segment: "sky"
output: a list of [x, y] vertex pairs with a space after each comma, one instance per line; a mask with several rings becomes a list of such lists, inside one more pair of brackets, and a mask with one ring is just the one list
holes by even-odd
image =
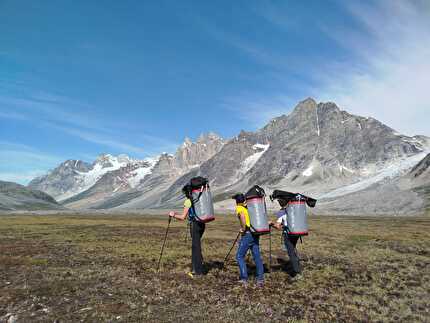
[[68, 159], [80, 159], [91, 162], [101, 153], [127, 154], [135, 158], [145, 158], [164, 152], [174, 152], [186, 136], [195, 139], [203, 132], [213, 131], [226, 138], [236, 136], [242, 129], [252, 131], [264, 126], [271, 118], [289, 113], [300, 100], [311, 96], [319, 102], [333, 101], [348, 112], [364, 116], [371, 116], [407, 135], [430, 135], [430, 1], [423, 0], [305, 1], [163, 1], [134, 1], [48, 0], [42, 1], [0, 0], [0, 179], [24, 184]]

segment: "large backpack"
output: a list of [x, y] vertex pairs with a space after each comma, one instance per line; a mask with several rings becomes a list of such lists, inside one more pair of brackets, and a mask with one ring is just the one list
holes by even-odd
[[270, 233], [270, 229], [268, 221], [266, 204], [265, 201], [265, 193], [264, 189], [257, 185], [256, 185], [249, 189], [245, 196], [250, 222], [250, 229], [253, 234], [263, 234]]
[[187, 197], [191, 200], [192, 205], [189, 216], [191, 220], [195, 220], [204, 223], [209, 222], [215, 220], [213, 202], [212, 197], [209, 186], [209, 182], [206, 178], [199, 176], [191, 179], [188, 184], [184, 186], [183, 191]]
[[308, 230], [307, 215], [306, 204], [310, 207], [315, 207], [317, 200], [306, 196], [302, 194], [298, 193], [293, 193], [279, 190], [275, 190], [270, 197], [272, 201], [276, 199], [282, 208], [287, 208], [287, 227], [285, 228], [288, 234], [292, 235], [301, 236], [308, 234]]

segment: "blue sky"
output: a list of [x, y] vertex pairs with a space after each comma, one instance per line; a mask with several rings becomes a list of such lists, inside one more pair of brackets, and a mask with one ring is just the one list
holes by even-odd
[[289, 112], [298, 101], [310, 96], [320, 101], [333, 101], [350, 112], [379, 119], [403, 133], [430, 135], [430, 90], [430, 3], [426, 1], [183, 1], [43, 1], [0, 0], [0, 179], [25, 183], [66, 159], [83, 159], [91, 162], [99, 153], [126, 153], [139, 159], [166, 151], [172, 153], [187, 135], [194, 139], [202, 132], [214, 131], [225, 137], [235, 136], [241, 129], [256, 130], [273, 117]]

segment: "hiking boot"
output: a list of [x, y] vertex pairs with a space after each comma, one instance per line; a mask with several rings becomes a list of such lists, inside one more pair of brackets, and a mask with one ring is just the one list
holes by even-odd
[[295, 275], [296, 276], [291, 277], [291, 279], [294, 283], [295, 282], [302, 280], [303, 278], [302, 274], [299, 273]]
[[257, 288], [263, 288], [264, 286], [264, 281], [262, 280], [258, 280], [256, 284]]
[[195, 274], [196, 273], [190, 272], [187, 273], [187, 274], [190, 278], [194, 278]]
[[239, 280], [238, 283], [238, 285], [246, 288], [247, 286], [248, 288], [248, 281], [246, 280]]

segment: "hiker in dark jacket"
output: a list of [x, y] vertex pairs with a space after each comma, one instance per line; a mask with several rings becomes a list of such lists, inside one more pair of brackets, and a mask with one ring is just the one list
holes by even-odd
[[294, 277], [300, 274], [301, 272], [300, 260], [298, 256], [296, 247], [299, 237], [300, 236], [296, 236], [288, 234], [287, 211], [285, 206], [279, 211], [277, 213], [277, 218], [276, 222], [269, 221], [269, 225], [279, 230], [283, 231], [284, 244], [291, 262], [293, 271], [292, 276]]
[[193, 277], [196, 275], [204, 275], [203, 263], [203, 259], [201, 249], [201, 239], [204, 233], [205, 229], [205, 224], [197, 220], [192, 205], [191, 197], [188, 192], [185, 188], [183, 191], [186, 197], [182, 214], [178, 214], [172, 211], [168, 215], [172, 217], [182, 221], [187, 218], [190, 223], [190, 232], [192, 239], [192, 271], [187, 274], [191, 277]]

